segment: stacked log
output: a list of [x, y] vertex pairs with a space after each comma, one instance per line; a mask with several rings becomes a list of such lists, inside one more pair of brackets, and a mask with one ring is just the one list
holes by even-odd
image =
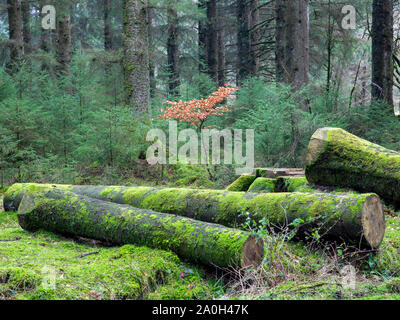
[[52, 188], [42, 190], [38, 189], [25, 193], [19, 206], [18, 213], [18, 219], [21, 227], [29, 231], [35, 231], [41, 229], [65, 235], [81, 236], [117, 244], [128, 244], [143, 245], [154, 248], [170, 250], [176, 253], [181, 257], [188, 260], [221, 267], [252, 267], [260, 264], [264, 255], [264, 245], [262, 240], [246, 232], [179, 216], [156, 212], [151, 210], [134, 208], [130, 206], [107, 202], [75, 194], [65, 190]]
[[360, 192], [374, 192], [390, 203], [400, 206], [400, 153], [379, 146], [349, 133], [342, 129], [336, 128], [323, 128], [316, 131], [312, 137], [309, 144], [307, 157], [306, 176], [309, 182], [315, 184], [329, 186], [335, 186], [354, 189]]
[[[382, 241], [385, 229], [385, 220], [382, 205], [378, 196], [374, 194], [337, 194], [315, 193], [268, 193], [260, 194], [240, 192], [231, 192], [223, 190], [210, 190], [142, 187], [84, 186], [63, 186], [75, 193], [97, 199], [122, 204], [128, 204], [134, 207], [183, 216], [210, 223], [217, 223], [227, 227], [240, 228], [248, 218], [258, 223], [262, 220], [268, 221], [278, 229], [287, 227], [295, 221], [304, 221], [298, 235], [301, 239], [312, 234], [317, 228], [320, 235], [358, 245], [376, 248]], [[20, 185], [12, 187], [9, 191], [14, 196], [6, 195], [5, 200], [12, 198], [16, 206], [15, 199], [20, 198], [20, 193], [25, 194], [33, 193], [41, 186], [35, 185]], [[52, 187], [42, 186], [47, 190]]]

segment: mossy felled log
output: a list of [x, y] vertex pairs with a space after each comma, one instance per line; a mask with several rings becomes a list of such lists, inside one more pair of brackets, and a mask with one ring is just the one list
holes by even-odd
[[[374, 194], [337, 194], [315, 193], [265, 193], [261, 194], [240, 192], [231, 192], [223, 190], [209, 190], [141, 187], [65, 186], [75, 193], [102, 200], [131, 205], [135, 207], [184, 216], [202, 221], [220, 224], [229, 227], [240, 227], [245, 221], [246, 215], [258, 222], [264, 219], [276, 226], [284, 227], [296, 220], [300, 219], [305, 222], [300, 229], [299, 237], [312, 234], [317, 229], [321, 236], [341, 240], [353, 244], [376, 248], [381, 243], [385, 230], [385, 220], [382, 205], [378, 196]], [[27, 186], [18, 185], [11, 188], [20, 191], [13, 193], [31, 193], [40, 186]], [[46, 186], [42, 188], [50, 188]]]
[[254, 193], [271, 193], [275, 192], [275, 187], [276, 179], [264, 178], [259, 177], [261, 178], [258, 178], [252, 183], [247, 191], [247, 192]]
[[18, 220], [22, 228], [32, 232], [41, 229], [62, 234], [79, 236], [101, 240], [116, 244], [130, 244], [142, 245], [154, 248], [170, 250], [191, 261], [222, 267], [234, 266], [241, 267], [255, 266], [261, 263], [264, 255], [264, 248], [263, 241], [246, 232], [217, 225], [198, 221], [184, 217], [161, 213], [150, 210], [134, 208], [130, 206], [107, 202], [79, 195], [60, 189], [54, 188], [46, 191], [38, 191], [26, 193], [21, 201], [18, 211]]
[[304, 177], [304, 171], [303, 169], [291, 168], [258, 168], [256, 169], [255, 170], [255, 174], [257, 178], [261, 177], [266, 178], [290, 177]]
[[247, 191], [251, 184], [255, 181], [256, 177], [255, 175], [251, 175], [245, 174], [247, 175], [242, 175], [229, 186], [226, 189], [226, 190], [231, 191], [236, 191], [238, 192]]
[[309, 182], [319, 185], [336, 186], [353, 189], [360, 192], [372, 192], [376, 193], [384, 199], [400, 207], [400, 153], [379, 146], [349, 133], [342, 129], [336, 128], [323, 128], [316, 131], [312, 137], [309, 144], [307, 157], [306, 176]]
[[331, 194], [339, 193], [356, 194], [357, 192], [353, 190], [346, 188], [333, 187], [325, 186], [319, 186], [313, 185], [308, 183], [307, 179], [303, 177], [280, 177], [275, 179], [267, 178], [263, 178], [259, 177], [261, 178], [257, 178], [249, 188], [247, 192], [256, 193], [262, 193], [285, 192], [296, 192], [305, 193], [309, 192], [318, 193], [333, 193]]
[[71, 185], [49, 184], [23, 183], [17, 183], [9, 187], [4, 195], [3, 200], [3, 206], [5, 211], [17, 211], [20, 203], [25, 193], [29, 192], [27, 193], [43, 190], [47, 190], [53, 188], [57, 188], [71, 191], [74, 187]]

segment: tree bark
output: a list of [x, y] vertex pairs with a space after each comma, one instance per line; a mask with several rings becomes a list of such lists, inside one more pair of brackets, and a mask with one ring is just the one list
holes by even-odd
[[249, 69], [250, 61], [250, 53], [251, 49], [250, 36], [249, 32], [250, 26], [251, 14], [249, 5], [248, 0], [237, 0], [237, 16], [238, 30], [237, 34], [238, 56], [238, 60], [237, 83], [239, 86], [242, 82], [250, 76], [250, 67]]
[[257, 76], [259, 69], [259, 65], [260, 65], [257, 47], [259, 43], [259, 32], [258, 28], [259, 20], [259, 10], [258, 8], [259, 4], [258, 0], [250, 0], [250, 10], [251, 14], [250, 25], [250, 72], [251, 76]]
[[57, 45], [56, 49], [57, 63], [57, 67], [56, 69], [59, 75], [69, 75], [70, 71], [70, 66], [72, 58], [71, 35], [71, 28], [70, 21], [71, 23], [70, 10], [70, 5], [65, 3], [62, 7], [61, 12], [56, 12], [58, 13], [57, 20]]
[[[393, 57], [393, 0], [373, 0], [373, 7], [372, 30], [372, 91], [371, 91], [373, 100], [380, 100], [385, 102], [391, 106], [393, 106]], [[393, 112], [392, 107], [389, 111]]]
[[174, 215], [166, 214], [98, 200], [79, 195], [60, 189], [53, 189], [49, 191], [36, 191], [25, 195], [21, 202], [18, 212], [18, 220], [22, 228], [32, 232], [41, 229], [66, 235], [86, 237], [120, 245], [125, 244], [133, 244], [174, 251], [182, 258], [212, 266], [225, 267], [253, 267], [260, 264], [264, 255], [264, 249], [263, 240], [259, 239], [249, 233], [213, 224], [198, 221]]
[[343, 130], [338, 128], [323, 128], [316, 131], [312, 137], [308, 148], [306, 172], [306, 176], [309, 182], [320, 185], [344, 187], [353, 189], [362, 192], [374, 192], [381, 196], [385, 200], [398, 206], [400, 205], [400, 178], [399, 174], [400, 170], [400, 153], [385, 148], [362, 139]]
[[177, 4], [175, 0], [173, 3], [171, 3], [167, 10], [168, 20], [168, 36], [167, 45], [168, 67], [169, 78], [168, 87], [168, 92], [170, 97], [177, 97], [179, 94], [179, 87], [180, 83], [179, 78], [179, 57], [178, 34], [178, 18], [176, 6]]
[[[198, 23], [198, 31], [199, 39], [198, 37], [199, 57], [199, 72], [204, 74], [207, 70], [207, 65], [208, 59], [207, 55], [208, 49], [208, 40], [207, 35], [208, 37], [207, 28], [207, 22], [205, 19], [201, 18]], [[206, 0], [199, 0], [198, 5], [198, 9], [201, 11], [205, 11], [206, 7]]]
[[22, 18], [21, 5], [21, 0], [7, 0], [7, 6], [9, 25], [9, 38], [11, 42], [10, 53], [10, 62], [7, 67], [11, 72], [18, 70], [22, 59], [24, 54], [23, 26]]
[[218, 37], [217, 41], [218, 43], [218, 81], [219, 87], [222, 87], [226, 85], [226, 60], [225, 37], [225, 20], [224, 9], [225, 1], [222, 1], [222, 3], [219, 8], [218, 13], [218, 33], [217, 31]]
[[308, 83], [309, 61], [309, 33], [308, 0], [295, 0], [291, 1], [283, 0], [276, 0], [276, 76], [277, 82], [285, 83], [292, 86], [293, 90], [297, 90]]
[[[269, 193], [259, 194], [240, 192], [231, 192], [224, 190], [207, 190], [168, 188], [136, 187], [74, 186], [54, 186], [85, 196], [101, 200], [130, 205], [134, 207], [183, 216], [210, 223], [216, 223], [229, 227], [241, 227], [248, 217], [258, 223], [266, 219], [279, 230], [288, 227], [291, 223], [300, 219], [304, 221], [297, 233], [297, 238], [307, 240], [317, 230], [323, 239], [332, 239], [346, 242], [357, 246], [377, 248], [380, 244], [383, 238], [385, 230], [385, 220], [382, 205], [378, 196], [374, 194], [336, 194], [314, 193]], [[6, 193], [4, 197], [4, 210], [14, 209], [18, 207], [23, 195], [40, 190], [51, 190], [52, 185], [22, 184], [14, 184]]]
[[111, 21], [111, 17], [110, 13], [111, 9], [111, 0], [102, 0], [105, 2], [103, 3], [104, 9], [104, 45], [105, 51], [111, 51], [112, 49], [112, 33], [111, 29], [112, 29]]
[[134, 111], [138, 116], [149, 120], [150, 86], [149, 63], [147, 12], [148, 0], [123, 0], [123, 50], [124, 54], [123, 59], [124, 84], [125, 98], [125, 104], [131, 106]]
[[215, 83], [218, 84], [218, 47], [217, 24], [217, 7], [216, 0], [208, 0], [207, 5], [207, 14], [208, 24], [207, 37], [208, 43], [207, 47], [208, 51], [207, 53], [208, 63], [207, 62], [208, 68], [208, 73]]
[[153, 27], [153, 9], [149, 7], [147, 12], [148, 16], [148, 23], [149, 55], [149, 66], [150, 88], [150, 96], [153, 97], [155, 96], [156, 87], [155, 70], [155, 60], [153, 50], [154, 52]]
[[31, 49], [31, 41], [30, 20], [30, 4], [29, 0], [22, 0], [22, 14], [23, 28], [24, 48], [25, 54], [29, 54], [32, 50]]

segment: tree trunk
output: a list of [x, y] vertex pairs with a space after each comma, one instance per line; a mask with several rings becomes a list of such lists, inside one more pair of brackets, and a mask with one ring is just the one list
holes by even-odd
[[225, 37], [225, 22], [224, 9], [225, 1], [222, 1], [222, 3], [218, 11], [218, 33], [217, 31], [218, 37], [217, 41], [218, 43], [218, 83], [219, 87], [222, 87], [226, 85], [226, 60]]
[[259, 239], [249, 233], [213, 224], [198, 221], [174, 215], [166, 214], [98, 200], [79, 195], [60, 189], [53, 189], [49, 191], [36, 191], [25, 195], [21, 202], [18, 212], [18, 220], [22, 228], [32, 232], [41, 229], [66, 235], [72, 235], [95, 239], [116, 244], [132, 244], [173, 251], [182, 258], [187, 259], [193, 262], [198, 262], [213, 266], [226, 267], [232, 266], [242, 268], [260, 265], [264, 255], [264, 249], [263, 240]]
[[[377, 248], [380, 244], [383, 238], [385, 230], [385, 220], [382, 205], [378, 196], [374, 194], [336, 194], [314, 193], [276, 193], [252, 194], [241, 192], [231, 192], [224, 190], [207, 190], [168, 188], [135, 187], [74, 186], [55, 186], [79, 194], [101, 200], [130, 205], [137, 208], [148, 209], [187, 217], [206, 222], [222, 224], [227, 227], [240, 227], [246, 221], [246, 217], [259, 223], [264, 219], [280, 230], [301, 219], [304, 221], [297, 234], [298, 238], [307, 240], [317, 230], [323, 239], [332, 239], [346, 242], [358, 246]], [[31, 193], [41, 189], [46, 190], [51, 189], [52, 185], [22, 184], [14, 184], [6, 193], [4, 197], [4, 206], [5, 210], [17, 208], [23, 195]]]
[[138, 116], [149, 120], [150, 81], [149, 68], [148, 28], [147, 21], [147, 14], [148, 0], [123, 0], [123, 49], [124, 53], [123, 60], [125, 104], [131, 106], [134, 111]]
[[259, 43], [259, 33], [258, 29], [259, 19], [259, 10], [258, 8], [259, 4], [258, 0], [251, 0], [250, 4], [251, 17], [250, 22], [250, 72], [251, 76], [257, 76], [259, 69], [259, 63], [260, 65], [257, 47]]
[[147, 12], [148, 14], [148, 24], [149, 56], [149, 66], [150, 88], [150, 96], [153, 97], [155, 96], [156, 87], [155, 70], [155, 61], [154, 54], [153, 29], [153, 9], [149, 7]]
[[112, 33], [111, 29], [112, 29], [110, 12], [111, 8], [111, 0], [102, 0], [105, 2], [103, 3], [104, 9], [104, 45], [105, 51], [109, 51], [112, 50]]
[[71, 38], [71, 28], [70, 21], [71, 23], [70, 12], [70, 8], [69, 4], [66, 4], [62, 7], [61, 12], [56, 12], [58, 13], [57, 20], [57, 45], [56, 49], [57, 63], [57, 72], [61, 75], [68, 75], [70, 72], [70, 66], [72, 57]]
[[243, 81], [250, 76], [250, 70], [249, 66], [250, 62], [250, 53], [251, 47], [249, 30], [250, 28], [250, 8], [248, 0], [237, 0], [237, 16], [238, 30], [237, 34], [238, 56], [238, 60], [237, 83], [239, 86]]
[[385, 148], [362, 139], [343, 130], [338, 128], [323, 128], [316, 131], [312, 137], [308, 148], [306, 172], [306, 176], [309, 182], [320, 185], [345, 187], [354, 189], [361, 192], [375, 192], [384, 199], [398, 206], [400, 205], [400, 178], [399, 174], [400, 170], [400, 153]]
[[207, 47], [208, 51], [207, 55], [208, 61], [208, 73], [217, 85], [218, 81], [218, 47], [217, 24], [217, 7], [216, 0], [209, 0], [207, 3], [207, 10], [208, 28], [207, 33], [208, 45]]
[[[208, 49], [207, 26], [207, 22], [205, 19], [201, 18], [200, 20], [199, 18], [198, 28], [198, 32], [199, 36], [198, 40], [199, 54], [199, 72], [204, 74], [207, 70], [207, 65], [208, 59], [207, 55]], [[205, 11], [206, 7], [206, 0], [199, 0], [198, 5], [198, 9], [202, 11]]]
[[9, 25], [9, 38], [11, 42], [10, 55], [10, 62], [7, 67], [11, 72], [19, 69], [18, 65], [20, 64], [24, 54], [23, 26], [21, 8], [21, 0], [7, 0], [7, 4]]
[[288, 84], [292, 86], [295, 91], [308, 83], [309, 61], [309, 33], [308, 0], [295, 0], [291, 1], [283, 0], [276, 0], [276, 76], [277, 82]]
[[29, 54], [32, 50], [31, 49], [31, 41], [30, 20], [30, 5], [29, 0], [22, 0], [22, 12], [23, 30], [24, 48], [25, 54]]
[[176, 6], [178, 4], [174, 1], [167, 10], [168, 18], [168, 37], [167, 44], [168, 66], [169, 79], [168, 86], [168, 92], [170, 97], [177, 97], [179, 94], [179, 87], [180, 83], [179, 78], [179, 57], [178, 34], [178, 18]]
[[[391, 106], [393, 106], [393, 53], [393, 0], [373, 0], [372, 36], [372, 98], [376, 100], [382, 100]], [[389, 112], [393, 112], [392, 107]]]

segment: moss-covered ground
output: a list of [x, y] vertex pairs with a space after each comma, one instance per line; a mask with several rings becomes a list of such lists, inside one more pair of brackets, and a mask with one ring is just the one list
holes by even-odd
[[183, 299], [211, 299], [219, 288], [215, 281], [206, 278], [204, 270], [200, 267], [193, 266], [183, 262], [174, 254], [170, 252], [129, 245], [118, 247], [105, 247], [98, 243], [88, 240], [67, 239], [51, 233], [42, 231], [31, 233], [24, 231], [18, 224], [16, 213], [6, 213], [0, 209], [0, 299]]
[[69, 239], [44, 231], [33, 233], [25, 232], [18, 224], [16, 213], [5, 213], [0, 206], [0, 299], [178, 299], [400, 299], [400, 218], [393, 214], [387, 216], [387, 225], [386, 236], [378, 254], [363, 254], [366, 258], [353, 264], [356, 269], [354, 286], [346, 286], [346, 274], [342, 273], [350, 259], [345, 248], [325, 248], [312, 250], [303, 243], [286, 242], [282, 237], [269, 236], [268, 249], [263, 266], [238, 277], [236, 273], [213, 269], [205, 269], [201, 266], [191, 265], [170, 252], [129, 245], [118, 247], [109, 247], [87, 239]]

